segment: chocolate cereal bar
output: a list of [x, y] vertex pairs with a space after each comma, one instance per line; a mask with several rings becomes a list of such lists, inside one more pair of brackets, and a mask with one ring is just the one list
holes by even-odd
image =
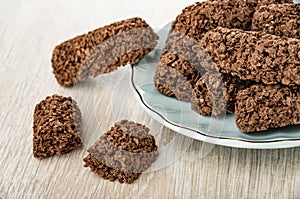
[[[293, 0], [245, 0], [245, 1], [253, 10], [253, 11], [257, 9], [259, 9], [260, 6], [268, 5], [273, 4], [278, 4], [289, 3], [293, 3]], [[225, 0], [208, 0], [211, 1], [217, 1], [221, 2]]]
[[64, 97], [57, 95], [52, 95], [54, 96], [49, 96], [44, 100], [37, 104], [34, 111], [33, 132], [33, 153], [34, 157], [39, 158], [46, 158], [53, 155], [61, 155], [67, 153], [83, 144], [79, 135], [81, 131], [81, 113], [79, 108], [76, 102], [69, 97]]
[[252, 26], [252, 30], [257, 31], [263, 31], [263, 32], [280, 36], [291, 37], [300, 39], [300, 4], [273, 4], [266, 6], [261, 6], [255, 13], [253, 19]]
[[246, 0], [247, 4], [249, 4], [255, 9], [259, 9], [260, 7], [261, 6], [273, 4], [278, 4], [289, 3], [293, 3], [293, 0]]
[[154, 82], [157, 89], [164, 94], [168, 96], [174, 96], [179, 100], [186, 101], [190, 101], [192, 94], [192, 90], [196, 82], [201, 76], [205, 72], [201, 66], [199, 57], [203, 57], [201, 53], [206, 53], [196, 40], [185, 35], [177, 31], [173, 30], [169, 34], [159, 61], [157, 67], [156, 72], [154, 78]]
[[[200, 43], [210, 54], [220, 71], [222, 73], [230, 74], [244, 80], [251, 80], [268, 84], [280, 84], [294, 86], [300, 85], [300, 40], [293, 38], [282, 38], [278, 36], [256, 32], [251, 32], [235, 29], [228, 29], [219, 27], [205, 34]], [[201, 64], [207, 70], [212, 70], [210, 67], [214, 65], [207, 65]]]
[[290, 125], [300, 125], [300, 95], [299, 88], [291, 88], [278, 85], [254, 85], [246, 89], [238, 92], [237, 98], [235, 114], [236, 114], [236, 123], [239, 129], [244, 132], [264, 131], [269, 129], [274, 128], [284, 127]]
[[158, 149], [153, 136], [149, 134], [149, 129], [144, 125], [125, 120], [124, 120], [117, 123], [88, 149], [89, 154], [84, 159], [85, 167], [90, 167], [91, 171], [98, 174], [103, 178], [113, 181], [117, 179], [121, 183], [125, 182], [128, 183], [133, 183], [141, 174], [143, 172], [150, 167], [153, 162], [157, 159], [158, 153], [157, 149]]
[[[179, 100], [186, 101], [190, 101], [192, 94], [192, 90], [196, 81], [201, 77], [201, 72], [203, 70], [196, 61], [192, 60], [197, 56], [196, 51], [188, 51], [192, 54], [183, 56], [179, 53], [173, 53], [166, 51], [164, 51], [158, 63], [154, 78], [154, 83], [156, 87], [159, 91], [167, 96], [174, 96]], [[191, 57], [190, 61], [186, 61], [190, 59], [187, 57]], [[198, 69], [193, 66], [198, 66]], [[198, 48], [200, 47], [197, 43]], [[191, 63], [195, 63], [194, 65]]]
[[241, 0], [222, 0], [224, 1], [219, 1], [209, 2], [211, 1], [198, 2], [192, 5], [185, 8], [182, 12], [176, 19], [172, 26], [172, 30], [175, 30], [183, 34], [196, 39], [198, 42], [206, 32], [219, 26], [229, 28], [234, 28], [246, 30], [250, 30], [251, 27], [252, 15], [254, 11], [245, 1]]
[[119, 66], [123, 66], [127, 64], [132, 64], [137, 62], [142, 59], [145, 55], [155, 48], [158, 38], [150, 26], [141, 18], [133, 18], [111, 24], [66, 41], [54, 48], [52, 59], [52, 64], [53, 72], [59, 84], [63, 86], [73, 86], [76, 82], [85, 80], [89, 77], [95, 77], [101, 74], [110, 72], [116, 70]]
[[236, 77], [234, 77], [228, 74], [223, 74], [213, 71], [209, 71], [197, 81], [196, 85], [193, 90], [193, 96], [191, 102], [193, 110], [198, 113], [202, 115], [212, 115], [218, 117], [223, 113], [227, 112], [228, 113], [233, 113], [235, 109], [236, 96], [239, 91], [248, 87], [253, 83], [250, 81], [243, 81]]
[[198, 2], [184, 9], [180, 15], [178, 16], [173, 24], [158, 65], [154, 80], [156, 88], [162, 93], [168, 96], [174, 96], [179, 100], [190, 101], [192, 96], [192, 91], [197, 81], [204, 72], [203, 68], [199, 64], [199, 54], [203, 53], [203, 50], [198, 42], [207, 31], [220, 26], [231, 28], [250, 29], [253, 9], [242, 0], [227, 0], [220, 2]]

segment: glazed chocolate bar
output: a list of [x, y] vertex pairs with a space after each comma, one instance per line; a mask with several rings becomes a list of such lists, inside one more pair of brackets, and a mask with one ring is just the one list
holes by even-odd
[[274, 128], [284, 127], [290, 125], [300, 125], [300, 94], [299, 89], [295, 89], [278, 85], [254, 85], [239, 92], [237, 96], [236, 109], [235, 111], [236, 115], [236, 123], [239, 129], [244, 132], [264, 131], [269, 129]]
[[108, 179], [112, 181], [118, 179], [120, 183], [126, 182], [127, 183], [131, 183], [138, 179], [142, 172], [149, 168], [153, 162], [157, 159], [158, 153], [158, 149], [153, 136], [149, 133], [149, 129], [144, 125], [125, 120], [124, 120], [117, 123], [88, 149], [89, 155], [84, 159], [85, 167], [90, 167], [91, 171], [98, 174], [105, 179]]
[[37, 104], [34, 111], [33, 132], [33, 153], [34, 157], [39, 158], [46, 158], [53, 155], [61, 155], [67, 153], [83, 144], [79, 135], [81, 131], [81, 113], [79, 108], [76, 102], [69, 97], [68, 98], [57, 95], [52, 95], [54, 96], [49, 96], [44, 100]]
[[83, 35], [74, 38], [64, 42], [56, 47], [53, 52], [52, 61], [53, 72], [59, 84], [63, 86], [73, 86], [76, 82], [85, 80], [89, 77], [95, 77], [101, 74], [110, 72], [116, 70], [119, 66], [123, 66], [127, 64], [132, 64], [137, 62], [142, 59], [145, 55], [155, 48], [158, 38], [150, 26], [141, 18], [132, 18], [126, 20], [114, 23], [95, 30]]
[[[267, 84], [277, 84], [281, 83], [285, 85], [294, 86], [300, 85], [300, 40], [292, 38], [282, 38], [278, 36], [255, 32], [249, 32], [236, 29], [228, 29], [219, 27], [205, 34], [200, 43], [211, 55], [211, 57], [216, 64], [222, 74], [223, 73], [230, 74], [238, 77], [242, 80], [250, 80]], [[206, 70], [215, 70], [214, 65], [206, 65], [201, 63]], [[204, 64], [206, 58], [204, 56]]]
[[244, 89], [248, 87], [253, 83], [250, 81], [243, 81], [236, 77], [234, 77], [228, 74], [222, 74], [218, 72], [214, 71], [209, 71], [198, 80], [194, 89], [193, 90], [193, 96], [191, 101], [192, 107], [194, 111], [202, 115], [212, 115], [218, 117], [223, 113], [227, 112], [228, 113], [233, 113], [235, 109], [236, 96], [239, 90]]
[[272, 5], [260, 7], [255, 13], [253, 19], [252, 26], [252, 30], [257, 31], [263, 31], [263, 32], [280, 36], [291, 37], [300, 39], [300, 4], [277, 4], [279, 5], [272, 4]]
[[199, 54], [203, 53], [203, 50], [198, 42], [207, 31], [217, 27], [218, 26], [224, 26], [230, 28], [235, 28], [250, 29], [251, 21], [251, 13], [253, 13], [253, 9], [241, 0], [236, 0], [232, 1], [227, 0], [220, 2], [198, 2], [184, 9], [180, 15], [178, 16], [173, 24], [158, 65], [154, 80], [156, 88], [162, 93], [168, 96], [174, 96], [179, 100], [190, 101], [192, 96], [192, 91], [197, 81], [204, 72], [203, 68], [199, 64]]

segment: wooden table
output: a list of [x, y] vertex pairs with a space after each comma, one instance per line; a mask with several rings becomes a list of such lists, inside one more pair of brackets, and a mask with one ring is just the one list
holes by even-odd
[[[187, 0], [154, 0], [150, 1], [132, 0], [99, 1], [59, 0], [47, 1], [31, 0], [25, 1], [17, 0], [1, 1], [0, 12], [0, 88], [1, 92], [0, 105], [1, 109], [0, 114], [1, 137], [0, 142], [0, 171], [0, 198], [188, 198], [300, 198], [300, 148], [273, 150], [250, 150], [208, 145], [202, 142], [186, 138], [165, 128], [147, 115], [138, 104], [134, 97], [129, 83], [130, 67], [121, 68], [118, 72], [106, 75], [77, 85], [72, 88], [64, 88], [58, 85], [52, 73], [50, 61], [53, 47], [69, 38], [115, 21], [135, 16], [143, 17], [148, 23], [157, 28], [161, 27], [173, 19], [186, 6], [194, 2]], [[143, 174], [134, 184], [123, 184], [107, 181], [102, 179], [83, 166], [82, 158], [87, 154], [86, 149], [115, 122], [124, 118], [144, 123], [150, 127], [160, 146], [161, 157], [148, 172]], [[56, 156], [42, 160], [34, 159], [32, 153], [32, 124], [34, 105], [46, 97], [55, 93], [72, 97], [77, 100], [83, 114], [83, 131], [82, 135], [84, 146], [70, 153], [60, 157]], [[122, 81], [122, 87], [116, 87], [116, 82]], [[122, 96], [118, 95], [120, 88], [123, 92]], [[205, 151], [209, 147], [212, 151]]]

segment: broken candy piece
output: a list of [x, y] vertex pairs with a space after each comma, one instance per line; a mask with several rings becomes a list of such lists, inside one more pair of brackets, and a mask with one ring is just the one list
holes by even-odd
[[37, 104], [34, 111], [33, 134], [33, 153], [34, 157], [39, 158], [46, 158], [56, 154], [57, 155], [61, 155], [67, 153], [83, 144], [79, 135], [81, 131], [81, 120], [82, 118], [80, 110], [76, 102], [70, 97], [65, 97], [57, 95], [52, 95], [54, 96], [49, 96], [44, 100]]
[[141, 174], [143, 172], [150, 167], [153, 162], [157, 159], [158, 153], [157, 149], [158, 149], [153, 136], [149, 134], [149, 129], [144, 125], [125, 120], [123, 120], [117, 123], [88, 149], [89, 155], [83, 159], [85, 163], [84, 167], [90, 167], [91, 171], [106, 179], [113, 181], [117, 179], [121, 183], [125, 182], [128, 183], [133, 183]]

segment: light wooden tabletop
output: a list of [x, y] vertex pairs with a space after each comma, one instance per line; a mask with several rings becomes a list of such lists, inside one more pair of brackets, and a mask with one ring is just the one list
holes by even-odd
[[[188, 198], [300, 198], [300, 148], [295, 148], [275, 150], [250, 150], [208, 145], [202, 142], [186, 138], [167, 129], [148, 116], [135, 100], [129, 81], [130, 73], [130, 67], [125, 67], [114, 73], [102, 76], [70, 88], [64, 88], [58, 85], [52, 73], [50, 61], [53, 47], [65, 40], [115, 21], [135, 16], [143, 17], [153, 28], [159, 28], [175, 18], [185, 6], [194, 3], [189, 0], [154, 0], [148, 1], [142, 0], [117, 0], [113, 1], [95, 0], [86, 1], [74, 0], [54, 0], [50, 1], [30, 0], [26, 1], [16, 0], [6, 1], [2, 0], [0, 8], [0, 124], [1, 128], [0, 149], [0, 198]], [[114, 123], [122, 119], [128, 119], [143, 123], [150, 127], [158, 142], [160, 149], [160, 159], [133, 184], [123, 184], [104, 180], [83, 166], [83, 158], [87, 154], [86, 149], [103, 133]], [[82, 135], [84, 146], [68, 154], [59, 157], [57, 156], [42, 160], [34, 159], [32, 153], [32, 124], [34, 105], [46, 97], [55, 93], [67, 96], [71, 96], [78, 102], [83, 114], [83, 131]], [[117, 86], [116, 82], [122, 82], [122, 87]], [[122, 89], [122, 96], [117, 94]], [[211, 147], [211, 151], [203, 150]]]

